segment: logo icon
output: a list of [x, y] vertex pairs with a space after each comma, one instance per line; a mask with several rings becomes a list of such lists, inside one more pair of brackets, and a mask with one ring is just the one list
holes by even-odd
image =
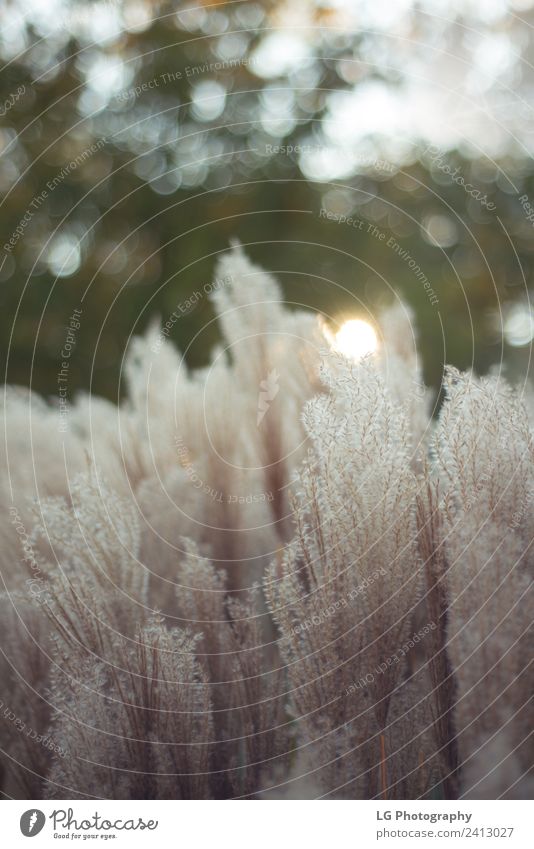
[[257, 423], [258, 428], [261, 423], [270, 406], [270, 404], [275, 398], [279, 391], [279, 376], [275, 368], [268, 373], [268, 374], [266, 379], [260, 382], [260, 391], [258, 400]]
[[23, 835], [27, 837], [32, 837], [38, 834], [43, 828], [45, 824], [46, 818], [44, 813], [37, 809], [30, 809], [22, 814], [20, 821], [20, 828]]

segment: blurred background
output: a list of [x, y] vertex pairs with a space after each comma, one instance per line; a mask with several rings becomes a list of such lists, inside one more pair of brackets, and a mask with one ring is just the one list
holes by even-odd
[[[205, 364], [219, 336], [205, 287], [212, 281], [217, 258], [237, 236], [253, 260], [279, 276], [287, 303], [325, 312], [335, 323], [352, 317], [371, 318], [399, 296], [413, 308], [427, 382], [438, 386], [444, 361], [483, 373], [503, 363], [512, 377], [528, 373], [534, 318], [529, 299], [534, 243], [533, 1], [527, 0], [312, 0], [163, 3], [146, 0], [25, 0], [1, 5], [0, 188], [0, 328], [5, 379], [54, 396], [66, 333], [72, 334], [68, 393], [84, 388], [116, 398], [127, 340], [157, 318], [164, 324], [175, 313], [168, 333], [194, 367]], [[79, 328], [69, 320], [78, 309]]]

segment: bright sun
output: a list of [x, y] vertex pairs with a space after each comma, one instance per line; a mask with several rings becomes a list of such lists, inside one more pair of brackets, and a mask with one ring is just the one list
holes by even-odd
[[335, 334], [333, 338], [333, 347], [339, 352], [350, 359], [357, 360], [368, 354], [373, 353], [377, 350], [378, 344], [377, 336], [374, 329], [368, 322], [358, 319], [353, 319], [345, 322]]

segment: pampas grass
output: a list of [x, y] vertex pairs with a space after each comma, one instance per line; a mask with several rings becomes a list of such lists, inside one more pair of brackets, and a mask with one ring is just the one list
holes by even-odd
[[534, 493], [531, 403], [501, 379], [447, 371], [444, 402], [437, 421], [432, 420], [407, 310], [401, 304], [382, 315], [380, 352], [355, 363], [330, 350], [321, 326], [312, 315], [286, 309], [278, 283], [235, 248], [220, 261], [213, 298], [224, 340], [208, 368], [192, 373], [156, 326], [131, 344], [124, 369], [125, 398], [119, 407], [83, 394], [69, 405], [66, 433], [60, 429], [58, 408], [23, 389], [7, 388], [4, 400], [1, 548], [2, 792], [14, 798], [414, 798], [531, 796], [533, 787], [532, 608]]

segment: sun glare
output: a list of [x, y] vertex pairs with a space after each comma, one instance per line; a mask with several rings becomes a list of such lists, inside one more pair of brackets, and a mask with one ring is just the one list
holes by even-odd
[[354, 319], [345, 322], [335, 334], [333, 338], [333, 348], [348, 358], [358, 360], [368, 354], [373, 353], [377, 350], [378, 344], [377, 336], [374, 329], [368, 322], [358, 319]]

